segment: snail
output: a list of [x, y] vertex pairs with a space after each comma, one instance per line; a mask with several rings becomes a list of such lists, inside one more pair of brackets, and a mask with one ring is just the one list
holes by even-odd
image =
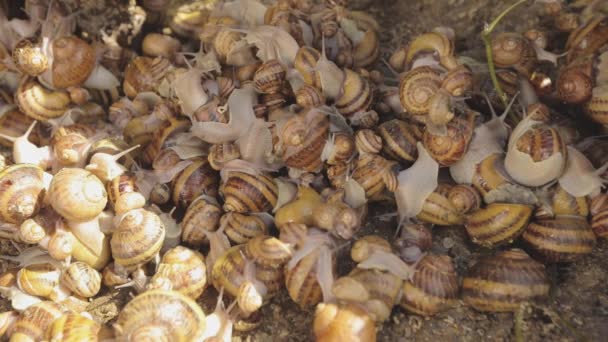
[[486, 247], [492, 247], [499, 244], [510, 243], [526, 229], [529, 220], [532, 214], [532, 207], [522, 204], [492, 203], [485, 208], [479, 209], [468, 215], [465, 223], [465, 227], [472, 241]]
[[161, 57], [152, 58], [148, 57], [136, 57], [130, 61], [125, 70], [123, 85], [124, 92], [129, 98], [133, 98], [139, 93], [149, 91], [154, 91], [163, 78], [169, 73], [172, 67], [168, 59]]
[[335, 303], [321, 303], [316, 306], [313, 325], [313, 331], [317, 341], [339, 341], [343, 340], [354, 341], [376, 341], [376, 327], [374, 322], [370, 315], [362, 308], [358, 304], [348, 303], [343, 304]]
[[326, 203], [316, 206], [312, 211], [312, 222], [315, 227], [328, 231], [334, 235], [347, 240], [352, 238], [361, 225], [360, 218], [356, 211], [345, 203], [341, 202], [334, 202], [332, 203]]
[[51, 301], [44, 301], [33, 305], [24, 310], [19, 318], [13, 325], [11, 339], [17, 341], [24, 340], [28, 341], [37, 340], [42, 340], [47, 330], [55, 320], [61, 317], [64, 311], [59, 304]]
[[233, 212], [229, 212], [224, 214], [220, 220], [220, 224], [225, 227], [225, 233], [230, 240], [236, 244], [242, 244], [257, 236], [263, 235], [267, 235], [268, 231], [268, 224], [262, 217], [254, 214], [249, 215]]
[[214, 198], [204, 196], [200, 196], [191, 203], [188, 207], [181, 223], [182, 227], [182, 234], [181, 238], [183, 242], [196, 246], [202, 245], [207, 242], [205, 231], [214, 232], [218, 227], [222, 211], [220, 206]]
[[14, 161], [18, 164], [34, 164], [45, 170], [51, 166], [53, 159], [52, 153], [49, 146], [39, 147], [28, 140], [37, 122], [33, 121], [24, 134], [18, 137], [12, 137], [4, 134], [0, 134], [0, 137], [11, 142], [12, 144], [12, 154]]
[[592, 229], [596, 236], [596, 237], [600, 238], [608, 236], [608, 222], [607, 218], [608, 208], [608, 196], [605, 194], [600, 194], [591, 200], [590, 208], [591, 218], [591, 225]]
[[49, 341], [58, 340], [72, 341], [83, 340], [102, 340], [114, 338], [112, 331], [106, 326], [97, 322], [96, 321], [81, 314], [70, 312], [72, 313], [67, 313], [54, 320], [47, 329], [44, 338]]
[[196, 299], [202, 294], [206, 287], [207, 283], [207, 275], [204, 256], [198, 252], [189, 249], [182, 246], [177, 246], [165, 252], [158, 266], [157, 270], [148, 283], [146, 288], [148, 291], [157, 289], [177, 291], [191, 298]]
[[51, 182], [47, 196], [47, 200], [55, 210], [63, 217], [69, 221], [81, 222], [91, 220], [101, 213], [105, 207], [107, 202], [107, 194], [103, 183], [93, 174], [83, 169], [71, 168], [65, 168], [56, 173]]
[[10, 137], [9, 139], [0, 138], [0, 144], [7, 147], [12, 147], [13, 143], [12, 137], [20, 137], [26, 132], [34, 120], [27, 116], [19, 110], [14, 105], [0, 101], [0, 124], [0, 135]]
[[280, 63], [277, 59], [272, 59], [263, 63], [256, 71], [253, 78], [254, 85], [257, 91], [266, 94], [274, 94], [280, 91], [283, 86], [285, 80], [286, 72], [285, 68]]
[[416, 143], [422, 139], [423, 132], [418, 125], [400, 120], [396, 119], [393, 119], [380, 124], [377, 129], [378, 133], [382, 139], [383, 143], [382, 152], [387, 156], [395, 160], [406, 163], [415, 161], [417, 157]]
[[373, 131], [369, 129], [361, 129], [356, 132], [355, 137], [355, 145], [357, 150], [360, 154], [367, 153], [379, 153], [383, 146], [382, 142], [382, 138]]
[[75, 124], [67, 126], [60, 126], [53, 134], [51, 141], [51, 146], [53, 150], [54, 157], [53, 162], [59, 165], [55, 167], [83, 167], [96, 134], [93, 128], [86, 125]]
[[352, 179], [360, 185], [365, 192], [366, 198], [371, 199], [382, 198], [382, 193], [385, 189], [391, 192], [396, 191], [397, 187], [397, 176], [393, 169], [394, 169], [395, 163], [387, 160], [383, 157], [376, 154], [361, 154], [357, 160], [352, 175]]
[[19, 224], [31, 217], [35, 216], [42, 206], [42, 202], [45, 195], [44, 171], [35, 165], [27, 164], [16, 164], [4, 168], [0, 170], [0, 188], [2, 191], [0, 194], [0, 218], [5, 222]]
[[[550, 286], [544, 265], [529, 257], [523, 250], [515, 248], [482, 258], [473, 266], [469, 270], [462, 283], [462, 296], [465, 303], [480, 311], [489, 312], [497, 312], [514, 311], [518, 309], [522, 303], [544, 297], [548, 295]], [[491, 282], [494, 286], [483, 286]]]
[[344, 117], [349, 118], [353, 117], [359, 113], [366, 112], [371, 104], [373, 97], [371, 86], [368, 81], [357, 73], [349, 69], [345, 69], [344, 74], [344, 79], [341, 88], [341, 92], [335, 100], [335, 106], [337, 109]]
[[608, 163], [596, 170], [584, 154], [569, 145], [567, 148], [567, 164], [564, 173], [558, 180], [560, 187], [573, 196], [578, 197], [583, 197], [588, 195], [592, 197], [596, 196], [605, 185], [606, 179], [602, 177], [603, 173], [608, 169]]
[[430, 67], [420, 67], [411, 70], [404, 74], [400, 81], [399, 96], [401, 104], [406, 111], [412, 115], [419, 116], [428, 114], [433, 97], [439, 90], [441, 83], [441, 78], [439, 72]]
[[187, 207], [192, 201], [201, 195], [205, 195], [213, 197], [217, 195], [218, 189], [219, 178], [217, 174], [211, 167], [207, 159], [199, 158], [194, 158], [192, 162], [175, 177], [172, 182], [172, 195], [173, 203], [177, 206]]
[[61, 272], [61, 283], [71, 291], [79, 296], [87, 298], [95, 296], [99, 291], [101, 287], [101, 274], [96, 270], [84, 262], [73, 262]]
[[[285, 164], [289, 167], [300, 169], [305, 171], [316, 172], [321, 168], [323, 151], [327, 141], [329, 132], [330, 124], [326, 115], [315, 109], [310, 109], [296, 115], [283, 125], [284, 130], [282, 134], [282, 139], [286, 144], [282, 157]], [[296, 135], [291, 136], [294, 134], [294, 128], [301, 127], [298, 121], [304, 125], [303, 130], [295, 129]], [[283, 138], [288, 136], [288, 140]]]
[[[401, 257], [402, 260], [411, 265], [416, 264], [426, 253], [432, 246], [432, 235], [430, 229], [422, 224], [404, 224], [401, 228], [401, 233], [399, 238], [394, 243], [397, 254]], [[353, 253], [351, 251], [351, 256], [355, 262]]]
[[278, 228], [282, 230], [283, 226], [289, 223], [300, 223], [309, 226], [313, 225], [314, 222], [312, 217], [314, 209], [318, 206], [322, 204], [322, 198], [313, 188], [306, 186], [300, 186], [294, 199], [279, 208], [275, 212], [275, 223]]
[[444, 166], [450, 166], [462, 159], [467, 150], [473, 135], [473, 124], [475, 112], [468, 112], [465, 117], [459, 117], [455, 118], [448, 123], [446, 127], [447, 131], [445, 135], [432, 133], [427, 129], [424, 134], [422, 140], [427, 152], [438, 162]]
[[120, 176], [126, 172], [126, 168], [117, 161], [127, 155], [139, 147], [138, 144], [119, 153], [112, 155], [107, 153], [99, 152], [92, 155], [88, 164], [85, 169], [96, 175], [102, 182], [106, 183], [111, 181]]
[[126, 172], [113, 178], [108, 182], [106, 184], [106, 190], [108, 197], [108, 201], [115, 212], [119, 216], [129, 211], [130, 210], [144, 207], [146, 203], [146, 199], [139, 191], [137, 184], [137, 179], [134, 173]]
[[221, 187], [221, 192], [223, 193], [225, 201], [223, 207], [225, 211], [231, 211], [243, 213], [269, 211], [275, 206], [278, 195], [277, 184], [266, 174], [252, 175], [242, 172], [230, 172]]
[[458, 212], [465, 214], [480, 208], [482, 201], [480, 193], [471, 185], [456, 185], [451, 188], [448, 193], [448, 198]]
[[412, 69], [416, 69], [416, 65], [413, 65], [420, 56], [422, 54], [430, 52], [437, 56], [439, 60], [439, 64], [445, 68], [451, 70], [457, 67], [458, 63], [454, 55], [454, 48], [453, 37], [450, 37], [454, 32], [447, 32], [442, 28], [438, 28], [430, 32], [425, 33], [418, 36], [410, 43], [405, 57], [405, 61]]
[[152, 57], [163, 57], [169, 60], [178, 61], [177, 54], [181, 49], [181, 45], [180, 41], [174, 38], [167, 35], [155, 33], [148, 33], [144, 38], [142, 44], [142, 48], [144, 55]]
[[507, 33], [502, 33], [493, 38], [491, 44], [493, 59], [496, 66], [500, 68], [512, 68], [521, 74], [528, 75], [537, 60], [536, 52], [532, 43], [527, 38], [520, 34], [505, 32]]

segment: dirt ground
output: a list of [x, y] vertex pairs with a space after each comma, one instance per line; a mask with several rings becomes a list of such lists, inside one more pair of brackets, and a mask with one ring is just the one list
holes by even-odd
[[[600, 240], [592, 255], [570, 265], [550, 266], [548, 270], [553, 284], [550, 297], [544, 302], [528, 306], [523, 311], [523, 341], [603, 341], [608, 334], [608, 242]], [[374, 2], [367, 8], [378, 20], [383, 28], [391, 28], [381, 33], [385, 58], [394, 49], [417, 34], [439, 25], [453, 26], [457, 33], [459, 51], [466, 50], [473, 56], [481, 56], [481, 42], [479, 34], [485, 22], [489, 21], [511, 1], [491, 0], [445, 0], [441, 1], [425, 0], [380, 0]], [[431, 319], [409, 314], [396, 306], [390, 320], [379, 327], [378, 341], [509, 341], [514, 339], [514, 314], [487, 314], [476, 312], [462, 304]], [[302, 310], [283, 291], [261, 310], [262, 322], [258, 329], [249, 333], [234, 337], [232, 341], [312, 341], [312, 320], [314, 309]], [[460, 276], [481, 255], [490, 253], [469, 243], [463, 227], [434, 228], [434, 251], [446, 253], [455, 259]], [[110, 323], [130, 297], [129, 289], [107, 292], [90, 303], [89, 310], [97, 317]], [[395, 210], [388, 205], [370, 208], [370, 221], [357, 235], [376, 234], [387, 237], [393, 237], [396, 226], [394, 221], [380, 221], [374, 216]], [[538, 22], [535, 5], [525, 5], [508, 16], [499, 30], [512, 29], [516, 27], [531, 27]], [[211, 313], [215, 304], [216, 293], [209, 289], [200, 300], [206, 312]], [[17, 253], [8, 241], [0, 241], [0, 254], [12, 254]], [[339, 271], [344, 275], [352, 267], [346, 257], [340, 260]], [[0, 312], [9, 309], [9, 302], [2, 300], [0, 304]], [[4, 261], [0, 261], [0, 271], [4, 271], [7, 265]]]

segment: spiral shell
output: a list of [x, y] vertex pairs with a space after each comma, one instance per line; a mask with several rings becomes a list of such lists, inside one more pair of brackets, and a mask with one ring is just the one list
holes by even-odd
[[49, 63], [48, 58], [42, 50], [40, 42], [39, 41], [26, 38], [19, 41], [14, 47], [12, 53], [12, 58], [13, 62], [18, 69], [25, 74], [34, 77], [40, 75], [48, 69]]
[[594, 88], [590, 99], [585, 106], [585, 112], [592, 120], [605, 126], [608, 126], [608, 84], [604, 84]]
[[315, 227], [328, 231], [346, 240], [351, 239], [361, 225], [360, 218], [356, 211], [344, 203], [336, 202], [338, 203], [327, 203], [316, 206], [312, 211], [312, 221]]
[[188, 207], [181, 223], [182, 229], [182, 241], [195, 246], [199, 246], [207, 242], [206, 232], [212, 232], [217, 230], [222, 211], [219, 205], [214, 200], [201, 196], [193, 201]]
[[168, 60], [176, 61], [176, 54], [180, 51], [182, 47], [180, 41], [170, 36], [162, 34], [156, 33], [148, 33], [144, 38], [142, 44], [142, 50], [145, 56], [156, 57], [160, 56], [168, 59]]
[[352, 260], [358, 263], [364, 261], [376, 251], [388, 252], [392, 252], [392, 249], [390, 243], [382, 237], [375, 235], [366, 235], [356, 241], [351, 249], [350, 255]]
[[283, 86], [285, 80], [286, 72], [285, 68], [280, 63], [277, 59], [273, 59], [265, 62], [258, 68], [254, 75], [253, 80], [255, 88], [260, 92], [266, 94], [271, 94], [278, 93]]
[[321, 57], [320, 52], [313, 48], [306, 46], [302, 46], [298, 51], [295, 58], [294, 62], [294, 66], [297, 71], [301, 74], [304, 81], [306, 85], [312, 86], [318, 89], [322, 89], [321, 79], [315, 69], [317, 62]]
[[156, 272], [147, 285], [147, 290], [152, 290], [156, 289], [177, 291], [193, 299], [197, 299], [202, 294], [206, 287], [207, 283], [207, 276], [205, 260], [204, 256], [200, 253], [182, 246], [176, 246], [165, 253], [162, 258]]
[[68, 93], [60, 90], [54, 91], [47, 89], [38, 82], [35, 78], [23, 77], [20, 82], [15, 97], [15, 102], [23, 113], [35, 120], [44, 121], [57, 118], [63, 115], [68, 108], [71, 100]]
[[154, 91], [172, 67], [170, 61], [162, 57], [151, 58], [147, 57], [136, 57], [128, 64], [125, 70], [125, 74], [123, 84], [123, 88], [124, 92], [128, 97], [133, 98], [139, 93], [149, 91]]
[[356, 68], [364, 68], [369, 66], [373, 64], [377, 59], [380, 53], [380, 43], [377, 31], [371, 29], [366, 30], [358, 44], [354, 47], [353, 56], [354, 61], [353, 66]]
[[363, 308], [356, 304], [350, 303], [339, 304], [333, 303], [321, 303], [316, 306], [313, 325], [313, 331], [317, 342], [342, 341], [346, 341], [359, 342], [368, 341], [372, 342], [376, 341], [376, 327], [372, 318]]
[[87, 341], [99, 341], [112, 338], [113, 336], [111, 332], [107, 327], [102, 325], [94, 320], [77, 313], [71, 312], [72, 313], [67, 313], [55, 320], [48, 328], [45, 335], [45, 340], [52, 341], [60, 340], [68, 342]]
[[400, 81], [399, 96], [401, 104], [406, 111], [413, 115], [424, 115], [428, 113], [433, 96], [437, 93], [441, 84], [441, 78], [439, 72], [432, 68], [424, 66], [416, 68], [405, 73]]
[[451, 258], [446, 255], [441, 255], [429, 254], [421, 259], [411, 280], [406, 280], [403, 284], [403, 295], [399, 304], [408, 311], [419, 315], [428, 316], [434, 315], [454, 305], [459, 293], [459, 280]]
[[395, 172], [392, 170], [395, 163], [387, 160], [381, 156], [374, 154], [364, 154], [359, 156], [352, 174], [352, 178], [365, 190], [366, 198], [373, 199], [381, 195], [384, 190], [394, 191], [396, 189], [397, 181]]
[[49, 263], [41, 263], [37, 264], [28, 265], [19, 270], [16, 277], [17, 284], [22, 291], [30, 295], [49, 298], [53, 297], [59, 284], [59, 280], [61, 272], [59, 268]]
[[83, 169], [71, 168], [64, 168], [57, 173], [53, 178], [49, 187], [48, 199], [53, 209], [63, 217], [70, 221], [81, 222], [91, 220], [101, 213], [105, 207], [107, 202], [107, 194], [104, 186], [98, 178], [90, 172]]
[[218, 192], [219, 178], [217, 172], [212, 169], [207, 159], [200, 158], [196, 158], [172, 180], [172, 197], [173, 201], [176, 206], [187, 207], [195, 199], [201, 195], [206, 195], [212, 197], [217, 196]]
[[511, 242], [524, 231], [532, 214], [532, 208], [528, 205], [500, 203], [492, 203], [485, 208], [475, 211], [468, 216], [465, 223], [465, 227], [473, 242], [486, 247], [493, 247], [497, 245]]
[[479, 193], [473, 186], [469, 185], [456, 185], [449, 190], [448, 194], [448, 198], [458, 212], [465, 214], [475, 210], [479, 209], [482, 203], [481, 197]]
[[156, 290], [151, 290], [138, 295], [125, 306], [118, 316], [115, 327], [117, 340], [136, 341], [158, 339], [169, 341], [195, 341], [202, 340], [206, 327], [206, 317], [200, 306], [192, 299], [176, 291]]
[[578, 63], [574, 65], [565, 67], [561, 69], [556, 82], [556, 86], [557, 96], [563, 101], [567, 103], [578, 104], [587, 102], [592, 97], [593, 81], [591, 75], [591, 63]]
[[511, 184], [511, 179], [504, 168], [504, 155], [497, 153], [488, 156], [475, 167], [475, 172], [473, 176], [472, 184], [480, 193], [484, 198], [492, 191], [497, 189], [502, 186], [507, 184]]
[[110, 243], [113, 258], [116, 264], [126, 268], [132, 268], [144, 264], [153, 259], [157, 255], [161, 248], [165, 237], [165, 228], [159, 216], [153, 212], [143, 209], [136, 209], [128, 212], [122, 217], [113, 234]]
[[494, 64], [500, 68], [512, 68], [521, 74], [528, 75], [537, 60], [536, 53], [532, 43], [522, 35], [517, 33], [502, 33], [493, 38], [491, 45]]
[[[316, 110], [312, 109], [300, 114], [307, 127], [306, 135], [303, 138], [301, 143], [294, 146], [286, 146], [282, 158], [286, 165], [290, 167], [310, 172], [316, 172], [321, 168], [322, 164], [321, 156], [328, 137], [330, 125], [326, 115]], [[296, 143], [298, 140], [292, 140], [292, 143]], [[296, 120], [296, 118], [291, 118], [290, 120]]]
[[62, 316], [64, 310], [57, 303], [50, 301], [44, 301], [33, 305], [24, 310], [19, 318], [15, 323], [12, 330], [11, 340], [18, 341], [35, 341], [42, 340], [47, 329], [55, 320]]
[[154, 131], [151, 142], [147, 146], [144, 151], [144, 154], [142, 159], [145, 164], [152, 164], [156, 157], [158, 157], [162, 150], [167, 147], [168, 141], [177, 134], [187, 131], [191, 126], [189, 120], [185, 119], [175, 119], [171, 118], [171, 119], [164, 121], [159, 128]]
[[463, 216], [450, 201], [447, 196], [447, 194], [442, 194], [435, 190], [425, 200], [420, 211], [416, 217], [422, 221], [443, 226], [456, 225], [462, 224], [464, 220]]
[[382, 138], [373, 131], [369, 129], [363, 129], [356, 132], [355, 137], [355, 143], [358, 153], [379, 153], [382, 148]]
[[236, 244], [243, 244], [255, 237], [260, 235], [264, 235], [268, 234], [268, 226], [260, 217], [253, 215], [246, 215], [234, 212], [225, 213], [220, 220], [220, 225], [225, 227], [225, 234], [230, 240]]
[[349, 69], [345, 69], [345, 75], [340, 94], [335, 101], [335, 107], [343, 116], [347, 118], [351, 117], [357, 113], [367, 111], [371, 104], [373, 99], [373, 94], [371, 86], [368, 80], [364, 78], [359, 74]]
[[87, 298], [97, 295], [101, 287], [101, 276], [99, 272], [84, 262], [73, 262], [61, 273], [61, 281], [63, 285], [79, 296]]
[[311, 85], [305, 84], [297, 90], [296, 95], [296, 103], [300, 106], [304, 108], [314, 108], [319, 107], [325, 104], [326, 100], [322, 92], [317, 88]]
[[524, 232], [522, 238], [525, 244], [529, 249], [531, 254], [541, 260], [552, 263], [561, 262], [571, 262], [577, 260], [586, 255], [591, 253], [595, 245], [596, 239], [590, 226], [585, 218], [574, 216], [559, 216], [553, 219], [545, 219], [532, 222]]
[[5, 222], [19, 224], [36, 214], [40, 208], [45, 194], [43, 178], [43, 170], [34, 165], [26, 164], [17, 164], [0, 169], [0, 219]]
[[77, 37], [73, 36], [68, 36], [55, 39], [52, 44], [53, 57], [52, 64], [52, 83], [55, 88], [66, 88], [82, 84], [89, 76], [96, 65], [96, 58], [94, 49], [88, 43]]
[[458, 117], [450, 121], [447, 125], [447, 135], [434, 134], [426, 130], [423, 137], [423, 142], [426, 149], [433, 159], [444, 166], [449, 166], [462, 159], [467, 150], [473, 135], [474, 116], [470, 113], [465, 117]]
[[221, 144], [215, 144], [210, 147], [208, 158], [211, 167], [215, 170], [220, 171], [225, 163], [240, 157], [240, 151], [237, 145], [233, 143], [225, 143]]
[[[0, 135], [14, 137], [19, 137], [24, 135], [32, 124], [34, 120], [23, 113], [14, 106], [7, 106], [6, 109], [0, 109]], [[13, 142], [0, 137], [0, 145], [11, 147]], [[34, 132], [28, 138], [34, 138]]]
[[463, 95], [472, 89], [474, 83], [473, 74], [471, 70], [468, 66], [464, 65], [460, 65], [456, 68], [451, 70], [445, 75], [441, 85], [441, 88], [446, 90], [451, 96], [461, 96]]
[[430, 229], [423, 224], [404, 224], [401, 228], [401, 235], [394, 243], [397, 253], [403, 261], [410, 265], [416, 264], [432, 246], [432, 234]]
[[291, 299], [295, 302], [302, 308], [317, 304], [322, 300], [322, 289], [319, 282], [323, 281], [322, 268], [326, 267], [335, 272], [336, 263], [335, 256], [321, 250], [327, 246], [318, 246], [313, 249], [296, 263], [292, 265], [290, 264], [285, 267], [285, 286]]
[[223, 207], [225, 211], [232, 211], [241, 213], [269, 211], [275, 206], [278, 198], [278, 189], [276, 184], [270, 176], [264, 174], [254, 175], [242, 172], [230, 172], [227, 178], [224, 182], [221, 188], [225, 201]]
[[332, 134], [332, 141], [333, 139], [332, 147], [330, 153], [326, 156], [322, 154], [322, 159], [327, 158], [326, 163], [330, 165], [347, 161], [351, 159], [355, 152], [355, 141], [354, 137], [350, 134], [345, 132], [336, 132]]
[[60, 165], [66, 167], [76, 167], [81, 166], [85, 163], [88, 152], [91, 146], [91, 142], [90, 138], [95, 134], [94, 128], [86, 125], [78, 124], [60, 127], [52, 134], [51, 143], [54, 155], [54, 160]]
[[117, 177], [116, 177], [106, 184], [106, 189], [109, 203], [116, 213], [121, 214], [133, 209], [141, 208], [146, 204], [146, 199], [139, 192], [136, 175], [130, 172], [126, 172]]
[[480, 311], [489, 312], [497, 312], [514, 311], [518, 309], [522, 303], [548, 295], [550, 286], [544, 266], [531, 258], [521, 249], [512, 249], [500, 252], [495, 255], [482, 258], [474, 266], [469, 269], [467, 276], [463, 279], [462, 290], [462, 296], [465, 303]]
[[379, 125], [377, 130], [384, 143], [383, 145], [382, 152], [390, 158], [403, 163], [408, 162], [414, 162], [417, 158], [417, 150], [416, 146], [417, 142], [421, 140], [423, 135], [423, 131], [418, 125], [400, 120], [394, 119], [385, 122]]
[[608, 194], [601, 194], [592, 199], [590, 209], [592, 217], [591, 222], [591, 226], [593, 231], [598, 238], [604, 238], [608, 237]]

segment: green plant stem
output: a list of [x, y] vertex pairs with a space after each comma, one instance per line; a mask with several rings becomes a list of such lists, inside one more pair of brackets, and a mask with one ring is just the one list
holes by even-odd
[[515, 342], [524, 342], [523, 329], [523, 323], [524, 317], [523, 319], [525, 308], [525, 304], [522, 304], [516, 311], [514, 315], [514, 332], [515, 336], [514, 338]]
[[490, 76], [492, 82], [497, 94], [503, 103], [506, 108], [508, 102], [507, 97], [501, 87], [496, 74], [495, 66], [493, 61], [493, 57], [491, 43], [491, 39], [490, 35], [494, 29], [503, 18], [510, 12], [518, 6], [529, 0], [519, 0], [501, 13], [488, 25], [487, 24], [482, 32], [482, 39], [484, 43], [486, 50], [486, 54]]

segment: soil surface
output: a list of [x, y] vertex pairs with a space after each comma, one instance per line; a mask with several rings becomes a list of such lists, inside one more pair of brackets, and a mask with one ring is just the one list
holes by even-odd
[[[523, 341], [603, 341], [608, 335], [608, 246], [607, 241], [599, 241], [593, 253], [581, 260], [572, 264], [547, 267], [553, 284], [551, 294], [546, 301], [525, 306], [521, 311]], [[384, 56], [420, 33], [441, 25], [453, 27], [457, 33], [457, 44], [459, 51], [467, 50], [471, 56], [482, 57], [482, 43], [479, 35], [484, 23], [488, 22], [504, 9], [506, 1], [498, 0], [447, 0], [443, 1], [423, 0], [414, 1], [390, 0], [368, 1], [357, 1], [375, 16], [385, 30], [381, 33]], [[488, 314], [477, 312], [460, 303], [457, 307], [431, 318], [425, 318], [407, 313], [397, 306], [394, 310], [389, 321], [379, 326], [378, 341], [504, 341], [515, 340], [514, 314]], [[312, 341], [312, 321], [314, 308], [300, 309], [283, 291], [261, 310], [261, 324], [255, 331], [235, 336], [232, 341]], [[480, 256], [491, 252], [472, 245], [462, 227], [434, 228], [434, 251], [446, 253], [455, 259], [460, 276], [464, 275], [468, 267]], [[131, 298], [130, 288], [114, 291], [107, 291], [90, 303], [89, 310], [93, 315], [105, 322], [112, 323], [122, 306]], [[371, 207], [368, 222], [358, 235], [376, 234], [389, 238], [394, 236], [397, 224], [394, 220], [382, 221], [378, 215], [396, 210], [390, 203]], [[536, 5], [524, 5], [508, 16], [498, 30], [533, 27], [538, 21]], [[207, 313], [213, 311], [217, 294], [210, 288], [199, 301]], [[11, 243], [0, 240], [0, 255], [14, 255], [18, 252]], [[347, 274], [352, 266], [346, 255], [339, 259], [339, 275]], [[10, 303], [0, 299], [0, 312], [10, 309]], [[0, 272], [5, 271], [8, 266], [5, 261], [0, 261]]]

